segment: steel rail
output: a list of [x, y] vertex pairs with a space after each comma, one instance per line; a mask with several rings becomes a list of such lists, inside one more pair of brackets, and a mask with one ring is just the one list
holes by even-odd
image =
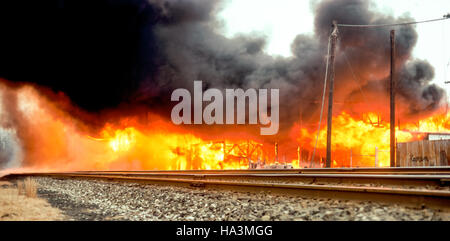
[[444, 186], [450, 186], [450, 175], [390, 175], [368, 174], [330, 174], [326, 173], [318, 174], [276, 173], [253, 173], [249, 174], [231, 173], [222, 173], [218, 174], [212, 173], [203, 174], [193, 173], [154, 173], [126, 172], [122, 173], [112, 172], [92, 172], [88, 173], [68, 172], [63, 173], [19, 173], [10, 175], [9, 177], [15, 176], [43, 176], [41, 175], [57, 177], [66, 175], [71, 176], [87, 175], [94, 176], [116, 177], [156, 178], [165, 179], [163, 178], [194, 180], [198, 181], [207, 180], [250, 182], [275, 183], [289, 183], [322, 185], [327, 184], [346, 184], [354, 186], [368, 185], [389, 186], [401, 186], [421, 188], [426, 188], [435, 187], [435, 189], [443, 189]]
[[[450, 175], [391, 175], [337, 174], [281, 174], [277, 173], [267, 174], [248, 174], [228, 173], [214, 174], [172, 173], [151, 173], [129, 172], [124, 173], [104, 172], [67, 172], [65, 173], [17, 173], [8, 175], [4, 178], [20, 178], [26, 176], [47, 176], [56, 178], [83, 179], [92, 179], [123, 182], [130, 182], [146, 184], [152, 184], [219, 189], [238, 190], [250, 192], [267, 192], [288, 195], [317, 198], [333, 198], [351, 200], [380, 201], [390, 203], [401, 203], [413, 206], [431, 206], [443, 209], [450, 209], [450, 190], [429, 189], [430, 186], [438, 187], [447, 186], [450, 182]], [[374, 184], [379, 186], [363, 186], [359, 184]], [[396, 185], [386, 187], [382, 185]], [[290, 181], [284, 184], [283, 181]], [[413, 188], [404, 188], [408, 186]]]
[[347, 173], [370, 174], [370, 173], [377, 174], [418, 174], [431, 175], [450, 174], [450, 166], [441, 167], [407, 167], [385, 168], [316, 168], [294, 169], [240, 169], [218, 170], [156, 170], [134, 171], [116, 170], [118, 171], [79, 171], [79, 173], [98, 173], [102, 172], [109, 173], [175, 173], [189, 173], [210, 174], [233, 173], [242, 173], [240, 174], [249, 173], [272, 173], [309, 173], [313, 174], [328, 173]]

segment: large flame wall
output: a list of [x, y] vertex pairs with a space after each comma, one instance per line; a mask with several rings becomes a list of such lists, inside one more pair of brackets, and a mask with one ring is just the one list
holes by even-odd
[[[84, 128], [88, 125], [73, 118], [34, 88], [26, 85], [18, 88], [11, 88], [3, 85], [1, 93], [10, 97], [16, 97], [17, 113], [10, 113], [12, 108], [5, 108], [5, 104], [11, 105], [13, 103], [3, 101], [1, 116], [2, 124], [1, 134], [2, 148], [2, 168], [26, 168], [46, 170], [156, 170], [195, 169], [237, 169], [248, 168], [250, 162], [270, 164], [282, 160], [281, 155], [277, 160], [274, 154], [274, 142], [263, 143], [252, 140], [246, 135], [227, 133], [220, 139], [204, 138], [205, 134], [200, 131], [187, 131], [155, 115], [150, 115], [148, 123], [143, 124], [131, 118], [125, 118], [118, 122], [105, 124], [100, 131], [94, 131]], [[389, 124], [382, 121], [374, 123], [378, 116], [374, 113], [369, 113], [359, 119], [343, 111], [334, 117], [332, 134], [333, 166], [387, 166], [389, 162]], [[443, 111], [414, 123], [404, 123], [397, 127], [397, 142], [403, 142], [424, 138], [419, 132], [450, 132], [450, 116]], [[296, 157], [297, 153], [283, 153], [295, 167], [302, 167], [309, 164], [317, 133], [313, 128], [302, 128], [296, 124], [291, 131], [291, 144], [307, 151], [308, 155], [302, 155], [300, 163]], [[320, 129], [314, 166], [320, 165], [320, 158], [324, 157], [326, 146], [326, 125]]]

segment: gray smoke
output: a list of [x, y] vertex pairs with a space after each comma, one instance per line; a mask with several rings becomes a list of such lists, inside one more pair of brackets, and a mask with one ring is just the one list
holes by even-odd
[[2, 85], [0, 88], [0, 169], [20, 167], [23, 161], [23, 147], [22, 142], [23, 138], [20, 134], [23, 121], [22, 115], [17, 107], [17, 96], [15, 91]]
[[22, 152], [21, 143], [16, 134], [16, 131], [12, 129], [8, 129], [0, 128], [0, 169], [15, 168], [20, 167], [23, 160], [23, 156]]
[[440, 100], [445, 99], [445, 91], [434, 84], [430, 83], [434, 76], [434, 69], [427, 61], [415, 60], [414, 61], [406, 63], [403, 67], [400, 73], [397, 89], [402, 92], [402, 96], [405, 100], [409, 101], [407, 114], [412, 115], [422, 112], [427, 111], [427, 112], [432, 111], [439, 107]]
[[[317, 121], [320, 100], [325, 70], [325, 58], [332, 20], [348, 24], [365, 24], [396, 23], [414, 20], [407, 16], [397, 18], [370, 10], [370, 0], [326, 0], [313, 4], [315, 15], [315, 31], [313, 35], [298, 35], [291, 46], [293, 57], [287, 58], [272, 57], [263, 52], [266, 42], [264, 38], [243, 35], [230, 39], [218, 34], [218, 25], [213, 15], [222, 7], [222, 1], [171, 0], [167, 1], [150, 1], [160, 7], [162, 19], [153, 29], [158, 40], [159, 50], [157, 71], [143, 83], [139, 96], [152, 97], [149, 102], [157, 100], [164, 102], [163, 96], [168, 96], [174, 88], [192, 88], [193, 80], [202, 80], [207, 83], [205, 88], [280, 88], [280, 115], [282, 135], [299, 119], [300, 110], [305, 120]], [[364, 111], [371, 110], [371, 102], [376, 102], [383, 97], [387, 97], [386, 92], [389, 69], [389, 28], [363, 29], [340, 28], [336, 64], [336, 101], [349, 102], [353, 101], [368, 102]], [[414, 26], [395, 27], [396, 32], [398, 81], [398, 94], [402, 100], [400, 108], [406, 108], [411, 115], [436, 110], [444, 99], [445, 91], [430, 83], [434, 76], [434, 68], [424, 61], [413, 59], [411, 55], [418, 36]], [[359, 110], [347, 105], [341, 105], [335, 108], [335, 114], [345, 107], [348, 112], [358, 114]], [[346, 56], [360, 84], [356, 83], [344, 56]], [[379, 110], [379, 106], [374, 104], [372, 110]], [[367, 97], [363, 98], [358, 84]]]

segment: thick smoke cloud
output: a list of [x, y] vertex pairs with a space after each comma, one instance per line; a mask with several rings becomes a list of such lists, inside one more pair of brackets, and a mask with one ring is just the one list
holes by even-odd
[[[391, 28], [339, 28], [339, 47], [337, 61], [337, 87], [339, 92], [340, 86], [346, 88], [354, 82], [349, 79], [356, 79], [351, 73], [351, 68], [355, 71], [357, 81], [361, 82], [361, 88], [368, 98], [361, 98], [361, 93], [356, 86], [340, 93], [341, 97], [349, 101], [356, 100], [370, 102], [378, 102], [381, 97], [385, 96], [383, 102], [384, 108], [374, 105], [365, 106], [366, 110], [374, 109], [387, 116], [389, 112], [386, 104], [388, 89], [388, 76], [390, 65], [390, 43], [389, 36]], [[412, 118], [435, 111], [445, 99], [445, 91], [430, 82], [434, 77], [434, 69], [427, 61], [415, 59], [411, 56], [412, 51], [416, 44], [418, 36], [414, 25], [394, 27], [396, 31], [397, 83], [397, 90], [400, 108], [400, 112], [407, 118]], [[414, 20], [406, 15], [397, 19], [390, 16], [369, 10], [371, 2], [367, 0], [349, 0], [347, 1], [323, 1], [315, 6], [315, 28], [316, 36], [322, 41], [326, 41], [329, 35], [330, 22], [336, 19], [339, 23], [354, 24], [376, 24], [409, 22]], [[346, 56], [352, 66], [348, 67]]]
[[[231, 39], [225, 38], [217, 33], [213, 18], [201, 18], [203, 21], [182, 21], [175, 23], [155, 25], [154, 32], [160, 44], [159, 52], [160, 64], [155, 73], [143, 86], [151, 86], [149, 92], [157, 96], [166, 96], [175, 87], [191, 88], [193, 79], [199, 79], [208, 82], [206, 87], [229, 88], [281, 88], [281, 131], [289, 129], [302, 112], [304, 120], [317, 120], [318, 102], [323, 84], [326, 51], [332, 21], [336, 20], [340, 23], [359, 24], [399, 23], [414, 20], [406, 15], [397, 19], [371, 10], [369, 0], [324, 0], [314, 5], [315, 19], [315, 35], [299, 35], [291, 45], [293, 58], [276, 58], [266, 55], [263, 51], [265, 42], [263, 38], [241, 36]], [[387, 114], [388, 105], [382, 108], [377, 104], [371, 104], [384, 97], [387, 101], [387, 78], [389, 71], [390, 48], [389, 37], [390, 28], [363, 29], [340, 28], [336, 66], [336, 102], [365, 102], [364, 111], [372, 110]], [[412, 59], [411, 53], [417, 41], [418, 36], [414, 26], [395, 27], [396, 32], [398, 91], [399, 99], [404, 100], [398, 104], [407, 110], [409, 117], [438, 108], [445, 94], [443, 90], [430, 83], [434, 76], [434, 68], [424, 61]], [[359, 110], [348, 105], [341, 105], [335, 109], [338, 114], [342, 109], [358, 114]], [[166, 1], [166, 3], [176, 5], [179, 1]], [[215, 10], [209, 6], [204, 9], [211, 12]], [[142, 87], [142, 96], [149, 96]], [[199, 16], [211, 16], [211, 14], [202, 14]]]
[[[109, 107], [114, 107], [127, 100], [138, 88], [141, 77], [138, 67], [144, 64], [150, 69], [152, 65], [153, 52], [155, 48], [151, 39], [152, 29], [151, 25], [157, 22], [158, 14], [145, 0], [117, 0], [95, 1], [63, 0], [50, 1], [14, 0], [0, 1], [0, 53], [0, 77], [15, 82], [31, 82], [43, 86], [49, 87], [57, 92], [61, 91], [68, 95], [75, 104], [89, 111], [97, 111]], [[143, 44], [143, 37], [148, 38], [150, 42]]]
[[432, 66], [426, 61], [415, 60], [405, 64], [400, 72], [399, 81], [397, 88], [402, 93], [402, 97], [409, 101], [408, 108], [408, 114], [413, 115], [425, 111], [431, 111], [437, 108], [440, 101], [445, 95], [444, 90], [435, 85], [430, 83], [434, 76], [434, 71]]
[[[324, 79], [326, 51], [332, 20], [350, 24], [370, 24], [412, 21], [408, 16], [396, 18], [371, 10], [369, 0], [323, 0], [312, 5], [315, 15], [315, 30], [313, 35], [298, 35], [291, 46], [293, 56], [288, 58], [273, 57], [263, 53], [266, 42], [264, 37], [242, 35], [230, 39], [219, 34], [220, 23], [215, 19], [215, 15], [226, 2], [217, 0], [122, 0], [90, 1], [61, 0], [46, 4], [41, 1], [2, 1], [0, 5], [0, 26], [2, 38], [0, 38], [0, 77], [14, 81], [23, 81], [37, 83], [65, 93], [78, 107], [93, 112], [122, 105], [130, 106], [143, 105], [168, 117], [171, 105], [170, 94], [175, 88], [192, 88], [193, 80], [203, 80], [206, 88], [279, 88], [281, 95], [280, 107], [281, 135], [285, 134], [299, 118], [301, 112], [305, 121], [317, 121], [320, 98]], [[370, 96], [386, 96], [386, 78], [389, 71], [389, 28], [350, 29], [340, 28], [336, 67], [336, 101], [376, 101]], [[444, 99], [445, 91], [430, 83], [434, 76], [432, 67], [427, 62], [412, 59], [411, 53], [417, 41], [417, 33], [414, 26], [396, 27], [399, 78], [398, 93], [403, 101], [399, 104], [411, 115], [436, 109]], [[345, 107], [355, 114], [359, 111], [350, 106], [340, 105], [335, 109], [337, 113]], [[345, 57], [351, 65], [358, 80], [354, 80]], [[358, 84], [365, 93], [366, 98], [361, 97]]]

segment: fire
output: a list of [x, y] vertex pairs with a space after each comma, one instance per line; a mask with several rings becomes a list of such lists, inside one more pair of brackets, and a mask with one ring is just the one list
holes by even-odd
[[[15, 152], [9, 156], [19, 159], [10, 163], [19, 163], [23, 167], [42, 170], [174, 170], [197, 169], [247, 169], [252, 164], [271, 164], [278, 160], [282, 162], [289, 159], [294, 167], [308, 166], [315, 143], [316, 134], [313, 129], [293, 128], [292, 146], [300, 149], [288, 150], [292, 153], [283, 152], [277, 159], [274, 155], [274, 142], [263, 143], [244, 133], [233, 133], [229, 131], [219, 138], [209, 138], [199, 131], [188, 131], [152, 114], [146, 124], [129, 117], [122, 120], [107, 123], [101, 128], [94, 131], [59, 108], [51, 101], [43, 96], [35, 89], [29, 86], [24, 86], [15, 90], [20, 118], [12, 119], [21, 121], [1, 130], [9, 135], [4, 138], [10, 138]], [[344, 112], [333, 117], [332, 147], [334, 167], [357, 166], [389, 166], [389, 123], [383, 122], [373, 123], [378, 117], [376, 113], [365, 113], [361, 119]], [[421, 120], [415, 123], [401, 123], [397, 129], [397, 142], [403, 142], [423, 138], [423, 132], [450, 132], [450, 115], [441, 113]], [[326, 142], [326, 125], [319, 131], [319, 138], [314, 166], [318, 167], [319, 160], [325, 156]]]
[[[143, 169], [154, 168], [155, 163], [163, 161], [166, 165], [158, 165], [158, 169], [172, 170], [177, 169], [244, 169], [249, 167], [249, 162], [264, 161], [266, 158], [262, 143], [246, 140], [233, 141], [227, 140], [206, 141], [193, 134], [184, 134], [171, 131], [163, 132], [145, 128], [139, 129], [135, 127], [115, 128], [108, 124], [101, 132], [102, 138], [97, 140], [107, 142], [115, 159], [127, 160], [127, 162], [138, 161]], [[332, 165], [336, 167], [351, 166], [371, 166], [384, 167], [389, 166], [390, 136], [390, 124], [383, 122], [376, 124], [372, 122], [378, 118], [376, 113], [365, 113], [365, 119], [356, 119], [344, 111], [333, 119], [332, 145], [333, 159]], [[397, 142], [405, 142], [423, 138], [423, 134], [414, 132], [441, 132], [449, 130], [449, 115], [437, 115], [424, 119], [415, 124], [406, 124], [402, 128], [396, 127], [396, 136]], [[311, 150], [314, 146], [316, 133], [310, 132], [306, 129], [301, 129], [301, 134], [296, 140], [300, 143], [305, 143]], [[325, 156], [326, 142], [326, 126], [319, 133], [317, 157]], [[295, 158], [292, 162], [294, 167], [301, 167], [300, 163]], [[245, 153], [249, 147], [257, 151], [250, 153]]]
[[109, 135], [111, 131], [110, 129], [112, 128], [106, 128], [102, 133], [105, 137], [105, 139], [109, 139], [109, 145], [114, 152], [124, 152], [129, 151], [132, 146], [136, 143], [136, 130], [133, 128], [128, 128], [121, 130], [115, 130], [114, 132], [114, 136]]
[[[133, 127], [113, 130], [109, 125], [102, 133], [105, 136], [97, 141], [106, 141], [109, 145], [111, 151], [117, 154], [115, 158], [121, 158], [128, 161], [137, 160], [146, 168], [150, 168], [155, 164], [155, 160], [164, 160], [165, 165], [160, 166], [160, 169], [172, 170], [177, 169], [201, 169], [205, 170], [218, 169], [237, 169], [248, 168], [248, 160], [251, 158], [257, 159], [256, 153], [249, 158], [240, 154], [240, 148], [236, 148], [240, 142], [228, 142], [207, 141], [191, 134], [185, 134], [173, 132], [162, 132], [150, 130], [144, 131], [140, 131]], [[259, 145], [255, 142], [252, 142], [253, 145]], [[112, 131], [115, 134], [111, 135]]]
[[143, 125], [132, 119], [125, 119], [114, 124], [108, 122], [98, 133], [93, 133], [81, 123], [60, 109], [30, 86], [24, 86], [14, 91], [14, 95], [17, 96], [18, 113], [21, 123], [16, 124], [27, 128], [7, 129], [3, 130], [9, 142], [14, 143], [19, 151], [10, 155], [21, 159], [10, 163], [33, 169], [46, 170], [145, 170], [206, 169], [233, 169], [248, 168], [249, 159], [257, 160], [256, 155], [261, 155], [261, 151], [255, 152], [250, 156], [246, 156], [243, 145], [248, 143], [253, 149], [260, 144], [250, 140], [235, 138], [218, 142], [214, 140], [206, 140], [194, 133], [190, 133], [176, 128], [169, 122], [152, 115], [147, 125]]
[[[385, 122], [377, 123], [373, 123], [378, 117], [376, 113], [365, 113], [366, 119], [356, 119], [347, 113], [343, 112], [333, 119], [332, 140], [333, 160], [332, 165], [335, 167], [345, 166], [384, 167], [389, 166], [390, 140], [390, 124]], [[450, 114], [440, 114], [420, 120], [417, 124], [410, 123], [406, 124], [400, 128], [396, 126], [396, 142], [407, 142], [423, 138], [423, 132], [450, 132]], [[306, 129], [301, 129], [300, 134], [297, 139], [298, 142], [304, 144], [310, 148], [314, 148], [317, 132], [310, 132]], [[327, 130], [326, 126], [319, 131], [317, 159], [325, 156]]]
[[407, 124], [406, 127], [407, 130], [415, 131], [428, 132], [449, 132], [450, 128], [450, 112], [446, 114], [441, 114], [435, 115], [425, 119], [421, 120], [415, 125], [411, 124]]
[[[239, 143], [244, 143], [255, 146], [259, 146], [259, 143], [247, 141], [224, 142], [210, 141], [204, 140], [192, 134], [180, 133], [173, 131], [148, 129], [144, 127], [140, 129], [136, 127], [128, 127], [122, 128], [107, 124], [104, 129], [99, 133], [101, 137], [97, 138], [90, 136], [88, 137], [98, 143], [102, 143], [107, 146], [102, 164], [101, 168], [112, 169], [149, 169], [172, 170], [197, 169], [209, 170], [214, 169], [239, 169], [248, 168], [248, 158], [240, 153]], [[256, 160], [259, 153], [255, 153], [250, 157]], [[167, 123], [159, 123], [163, 125], [167, 125]]]

